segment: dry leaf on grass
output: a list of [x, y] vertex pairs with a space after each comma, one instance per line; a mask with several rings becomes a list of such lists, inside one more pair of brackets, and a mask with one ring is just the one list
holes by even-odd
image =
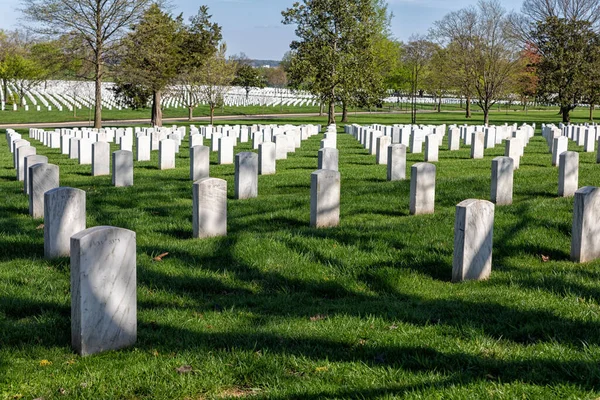
[[311, 316], [309, 320], [313, 322], [323, 320], [327, 318], [327, 316], [326, 315], [318, 314], [314, 316]]
[[193, 368], [189, 365], [184, 365], [176, 369], [177, 373], [182, 374], [193, 372]]
[[44, 228], [44, 224], [41, 224], [37, 226], [36, 229], [36, 230], [40, 230]]
[[163, 253], [153, 258], [154, 261], [162, 261], [162, 258], [168, 255], [170, 253], [166, 252], [164, 253]]
[[541, 258], [543, 262], [547, 262], [551, 259], [550, 258], [549, 256], [541, 255]]

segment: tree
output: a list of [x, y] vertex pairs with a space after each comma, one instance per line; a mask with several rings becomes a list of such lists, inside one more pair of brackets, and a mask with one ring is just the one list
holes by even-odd
[[477, 104], [483, 112], [485, 125], [489, 123], [489, 113], [494, 104], [505, 94], [510, 87], [514, 76], [519, 64], [519, 53], [509, 30], [510, 26], [505, 11], [497, 0], [480, 0], [476, 8], [469, 8], [449, 14], [436, 24], [435, 34], [444, 42], [450, 45], [454, 43], [454, 47], [459, 50], [457, 56], [461, 70], [468, 82], [468, 91], [474, 94]]
[[199, 95], [200, 100], [205, 102], [209, 105], [210, 111], [210, 123], [213, 123], [215, 108], [222, 105], [225, 97], [235, 76], [236, 64], [227, 60], [225, 56], [226, 50], [226, 45], [222, 44], [217, 52], [213, 56], [209, 57], [203, 65], [199, 69], [199, 75], [200, 77], [199, 84], [195, 89]]
[[433, 54], [429, 63], [429, 73], [425, 75], [424, 86], [428, 92], [434, 95], [437, 100], [437, 112], [441, 112], [441, 106], [443, 97], [451, 90], [454, 85], [451, 58], [453, 55], [448, 49], [442, 48], [438, 48]]
[[118, 84], [129, 84], [134, 92], [141, 93], [148, 91], [152, 93], [152, 100], [151, 123], [155, 126], [162, 126], [162, 114], [161, 101], [163, 92], [168, 84], [172, 82], [177, 75], [182, 57], [181, 51], [183, 22], [181, 16], [174, 18], [169, 14], [161, 10], [158, 5], [153, 4], [145, 13], [129, 34], [123, 39], [123, 57], [121, 61], [117, 80]]
[[236, 86], [240, 86], [244, 88], [246, 92], [246, 97], [247, 99], [252, 88], [264, 88], [266, 85], [265, 80], [257, 68], [254, 68], [244, 53], [243, 53], [238, 56], [234, 57], [237, 67], [234, 80], [233, 80], [232, 84]]
[[[289, 71], [293, 82], [301, 82], [304, 87], [329, 105], [328, 123], [335, 124], [335, 104], [340, 98], [341, 91], [347, 98], [347, 91], [342, 88], [343, 82], [361, 82], [355, 76], [365, 71], [363, 58], [370, 53], [377, 31], [387, 24], [388, 10], [381, 0], [303, 0], [302, 5], [299, 1], [282, 13], [284, 24], [295, 24], [297, 39], [290, 44], [293, 56]], [[356, 91], [367, 90], [367, 88], [354, 87]], [[381, 21], [383, 15], [386, 20]]]
[[420, 80], [426, 68], [430, 62], [437, 49], [436, 45], [433, 43], [420, 36], [413, 36], [405, 48], [403, 61], [408, 66], [410, 71], [411, 95], [411, 101], [412, 107], [411, 120], [413, 124], [416, 124], [416, 116], [417, 112], [416, 103], [417, 94], [419, 91]]
[[559, 105], [563, 122], [570, 122], [570, 113], [580, 103], [588, 85], [587, 73], [598, 67], [589, 61], [595, 58], [589, 56], [596, 53], [594, 46], [597, 40], [597, 35], [593, 32], [591, 23], [587, 21], [573, 21], [555, 17], [549, 17], [545, 21], [537, 23], [535, 31], [530, 32], [541, 60], [537, 67], [539, 78], [539, 96], [547, 102]]
[[93, 77], [95, 84], [95, 104], [94, 127], [100, 128], [102, 123], [102, 84], [105, 72], [107, 59], [119, 43], [119, 40], [127, 30], [145, 11], [155, 0], [21, 0], [22, 10], [26, 17], [31, 21], [38, 24], [34, 26], [34, 30], [43, 34], [55, 36], [67, 35], [75, 37], [89, 50], [82, 53], [88, 55], [84, 61], [93, 66]]
[[176, 80], [181, 91], [181, 96], [188, 109], [188, 119], [193, 121], [193, 110], [200, 103], [201, 99], [197, 89], [203, 79], [202, 68], [207, 58], [213, 57], [217, 51], [219, 43], [222, 39], [221, 28], [217, 23], [211, 21], [212, 16], [208, 12], [208, 7], [201, 6], [197, 14], [189, 19], [190, 23], [183, 31], [183, 39], [181, 48], [182, 58], [180, 65], [180, 70]]
[[539, 80], [537, 72], [537, 66], [541, 60], [537, 50], [529, 43], [522, 52], [520, 66], [515, 78], [515, 87], [514, 91], [519, 95], [520, 101], [523, 106], [523, 110], [527, 111], [527, 106], [531, 99], [537, 96], [537, 92]]

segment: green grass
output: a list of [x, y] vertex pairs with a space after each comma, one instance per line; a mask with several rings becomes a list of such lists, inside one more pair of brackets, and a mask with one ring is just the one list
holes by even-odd
[[[69, 259], [44, 261], [42, 221], [27, 216], [27, 199], [16, 180], [3, 134], [0, 138], [0, 398], [56, 398], [193, 399], [214, 398], [301, 399], [346, 398], [368, 399], [597, 398], [600, 394], [600, 261], [579, 265], [569, 261], [573, 200], [556, 197], [558, 169], [551, 167], [551, 157], [539, 132], [529, 145], [515, 177], [514, 205], [495, 208], [493, 275], [489, 281], [450, 284], [455, 204], [467, 198], [489, 199], [491, 158], [504, 154], [500, 147], [486, 151], [485, 160], [470, 160], [468, 147], [452, 153], [442, 148], [437, 166], [436, 213], [428, 216], [408, 216], [409, 182], [386, 182], [386, 171], [351, 136], [340, 133], [338, 140], [342, 181], [341, 226], [320, 231], [309, 227], [310, 175], [316, 168], [320, 135], [308, 139], [296, 153], [277, 163], [277, 175], [259, 177], [259, 198], [240, 201], [233, 199], [233, 166], [218, 166], [212, 153], [211, 175], [229, 181], [228, 237], [200, 240], [192, 239], [192, 196], [187, 145], [182, 146], [175, 170], [159, 171], [156, 151], [151, 162], [135, 162], [134, 188], [113, 188], [108, 177], [90, 177], [91, 169], [35, 142], [38, 152], [61, 167], [61, 185], [87, 190], [87, 226], [112, 225], [137, 231], [138, 307], [138, 341], [133, 348], [81, 358], [70, 349]], [[600, 186], [600, 176], [594, 154], [580, 153], [580, 185]], [[352, 116], [355, 122], [393, 123], [406, 116]], [[450, 113], [421, 116], [431, 124], [461, 116]], [[538, 113], [536, 121], [552, 120], [553, 113]], [[408, 168], [424, 156], [408, 154]], [[190, 365], [194, 371], [180, 375], [175, 368]], [[152, 257], [169, 251], [163, 262], [153, 262]], [[249, 151], [249, 144], [241, 144], [235, 151]], [[323, 120], [295, 118], [295, 122]], [[583, 151], [571, 143], [570, 150]]]

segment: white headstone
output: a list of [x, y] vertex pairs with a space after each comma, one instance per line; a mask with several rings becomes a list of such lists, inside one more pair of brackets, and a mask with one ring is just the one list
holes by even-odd
[[410, 197], [410, 215], [430, 214], [434, 213], [435, 203], [435, 195], [436, 169], [435, 165], [428, 163], [416, 163], [411, 168]]
[[75, 234], [86, 229], [86, 195], [85, 191], [79, 189], [67, 187], [60, 187], [47, 191], [44, 195], [44, 258], [49, 259], [60, 257], [68, 257], [70, 254], [70, 238]]
[[243, 199], [254, 198], [258, 196], [258, 154], [251, 152], [242, 152], [235, 155], [234, 196], [237, 199]]
[[216, 178], [204, 178], [197, 181], [193, 184], [193, 238], [203, 238], [227, 235], [227, 181]]
[[575, 193], [572, 230], [571, 259], [576, 262], [582, 263], [594, 260], [600, 258], [600, 237], [599, 230], [600, 210], [600, 188], [589, 186], [579, 189]]
[[319, 170], [311, 173], [311, 203], [310, 226], [314, 228], [322, 228], [338, 226], [340, 217], [340, 204], [341, 176], [338, 171], [324, 170]]

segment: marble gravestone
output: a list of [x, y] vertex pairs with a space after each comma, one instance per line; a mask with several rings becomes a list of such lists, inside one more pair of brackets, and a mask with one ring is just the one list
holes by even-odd
[[159, 142], [159, 170], [174, 169], [175, 167], [175, 141], [171, 139], [164, 139]]
[[311, 188], [310, 219], [310, 226], [314, 228], [321, 228], [334, 227], [339, 225], [340, 213], [340, 202], [341, 176], [338, 171], [324, 170], [319, 170], [311, 173]]
[[471, 151], [471, 159], [480, 159], [484, 158], [484, 148], [485, 142], [484, 144], [485, 138], [483, 132], [472, 132]]
[[425, 138], [425, 162], [438, 162], [439, 146], [438, 139], [436, 135], [427, 135]]
[[[376, 138], [376, 164], [381, 165], [387, 165], [388, 161], [388, 148], [391, 144], [391, 138], [388, 136], [381, 136]], [[328, 168], [318, 168], [321, 169], [330, 169]], [[337, 168], [334, 169], [337, 170]]]
[[137, 337], [136, 255], [136, 235], [134, 231], [108, 226], [97, 226], [79, 232], [73, 235], [70, 242], [71, 274], [71, 343], [76, 352], [83, 356], [110, 350], [116, 350], [135, 344]]
[[201, 145], [198, 145], [190, 147], [190, 179], [194, 182], [203, 178], [209, 177], [210, 165], [210, 147]]
[[579, 157], [579, 153], [570, 151], [564, 151], [559, 158], [559, 170], [558, 191], [558, 195], [562, 197], [569, 197], [574, 196], [578, 188]]
[[251, 152], [242, 152], [235, 155], [234, 192], [234, 198], [239, 199], [246, 199], [258, 197], [258, 154]]
[[133, 186], [134, 175], [133, 172], [133, 154], [131, 151], [123, 150], [112, 152], [112, 184], [116, 187], [124, 187]]
[[288, 138], [284, 135], [275, 135], [274, 139], [275, 143], [276, 155], [276, 160], [282, 160], [287, 159], [287, 142]]
[[[317, 170], [329, 170], [338, 171], [339, 151], [335, 148], [326, 147], [319, 150], [318, 153], [318, 163]], [[387, 148], [386, 151], [387, 154]]]
[[258, 144], [258, 173], [261, 175], [271, 175], [276, 173], [276, 147], [275, 143], [269, 142], [266, 142]]
[[72, 137], [69, 140], [69, 159], [78, 159], [79, 157], [79, 144], [80, 138]]
[[44, 258], [49, 259], [60, 257], [68, 257], [70, 254], [70, 238], [75, 234], [86, 229], [86, 192], [79, 189], [67, 187], [59, 187], [48, 191], [44, 195]]
[[150, 136], [140, 136], [136, 138], [136, 161], [151, 161], [151, 151], [152, 145]]
[[92, 144], [92, 176], [102, 176], [110, 174], [110, 144], [106, 142], [97, 142]]
[[88, 139], [80, 139], [78, 142], [78, 160], [80, 165], [90, 165], [92, 162], [92, 142]]
[[193, 238], [203, 238], [221, 236], [227, 236], [227, 181], [216, 178], [203, 178], [193, 183]]
[[460, 131], [458, 128], [454, 128], [450, 130], [448, 140], [448, 150], [453, 151], [455, 151], [460, 149]]
[[234, 139], [229, 137], [225, 137], [225, 136], [218, 139], [218, 164], [223, 165], [234, 164]]
[[564, 136], [561, 136], [553, 139], [552, 156], [552, 166], [560, 166], [560, 155], [568, 150], [568, 138]]
[[497, 205], [508, 205], [512, 204], [513, 193], [514, 173], [513, 159], [509, 157], [497, 157], [492, 160], [491, 192], [491, 201]]
[[59, 187], [59, 167], [53, 164], [43, 163], [30, 166], [29, 169], [29, 178], [28, 182], [29, 186], [29, 214], [34, 218], [43, 218], [44, 214], [44, 194], [49, 190]]
[[520, 155], [522, 146], [519, 138], [508, 138], [505, 142], [505, 156], [509, 157], [513, 159], [513, 165], [515, 170], [520, 168]]
[[410, 215], [430, 214], [434, 214], [435, 200], [436, 166], [429, 163], [416, 163], [411, 168], [410, 195]]
[[46, 156], [38, 155], [31, 155], [25, 157], [23, 162], [24, 174], [24, 193], [29, 195], [29, 184], [28, 186], [29, 178], [29, 167], [38, 164], [44, 163], [48, 163], [48, 159]]
[[488, 201], [482, 200], [468, 199], [458, 204], [456, 208], [454, 235], [454, 247], [452, 277], [452, 282], [459, 282], [469, 280], [483, 280], [488, 279], [491, 273], [493, 238], [494, 210], [494, 204]]
[[29, 156], [36, 155], [37, 151], [36, 148], [28, 145], [22, 146], [16, 149], [16, 176], [18, 181], [24, 181], [25, 177], [25, 169], [24, 158]]
[[573, 217], [571, 251], [571, 259], [576, 262], [581, 263], [588, 262], [600, 258], [600, 225], [598, 221], [600, 220], [600, 188], [591, 186], [587, 186], [580, 189], [575, 192]]
[[407, 147], [403, 144], [394, 144], [388, 147], [387, 181], [406, 180], [406, 153]]

